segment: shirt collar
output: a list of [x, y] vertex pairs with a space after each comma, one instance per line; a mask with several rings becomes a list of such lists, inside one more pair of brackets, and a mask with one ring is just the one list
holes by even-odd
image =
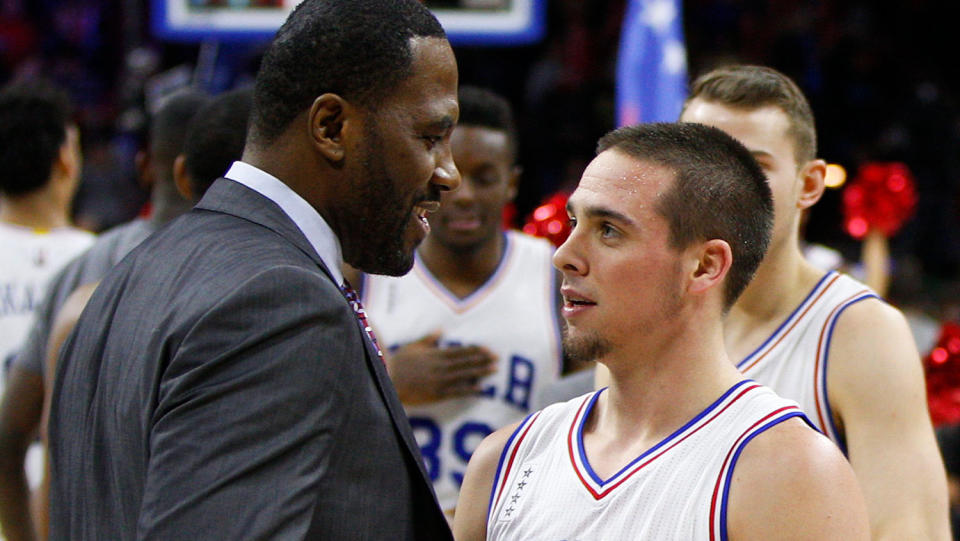
[[257, 192], [277, 204], [302, 232], [328, 269], [338, 285], [344, 284], [341, 270], [342, 262], [342, 250], [338, 239], [330, 227], [316, 210], [299, 195], [279, 179], [252, 165], [236, 160], [224, 176]]

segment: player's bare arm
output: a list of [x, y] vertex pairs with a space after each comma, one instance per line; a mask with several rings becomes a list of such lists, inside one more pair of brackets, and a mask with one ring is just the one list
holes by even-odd
[[807, 426], [797, 417], [768, 429], [747, 444], [735, 466], [729, 499], [727, 531], [730, 541], [770, 540], [789, 541], [809, 540], [824, 541], [853, 541], [870, 539], [866, 508], [852, 469], [833, 443]]
[[868, 506], [873, 539], [950, 539], [947, 489], [944, 469], [928, 413], [922, 367], [909, 327], [899, 311], [878, 299], [869, 299], [851, 306], [840, 316], [830, 344], [827, 389], [836, 419], [845, 437], [848, 457], [860, 483]]
[[[28, 501], [30, 493], [23, 464], [30, 442], [34, 440], [38, 431], [43, 392], [43, 383], [41, 375], [14, 365], [8, 377], [6, 391], [0, 404], [0, 521], [5, 536], [9, 541], [35, 539], [35, 532], [30, 517]], [[37, 407], [24, 407], [25, 404]]]
[[460, 493], [453, 524], [453, 531], [456, 541], [483, 541], [486, 537], [487, 516], [491, 492], [498, 462], [507, 442], [520, 423], [514, 423], [493, 433], [483, 440], [474, 453], [468, 465]]

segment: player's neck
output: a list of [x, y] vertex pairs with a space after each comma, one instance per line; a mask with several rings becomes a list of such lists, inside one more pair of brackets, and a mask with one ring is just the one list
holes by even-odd
[[504, 233], [500, 233], [487, 241], [469, 250], [453, 250], [428, 237], [418, 250], [419, 256], [430, 272], [447, 290], [460, 298], [465, 298], [484, 285], [496, 271], [500, 264], [505, 248]]
[[675, 345], [655, 351], [624, 347], [621, 351], [647, 351], [640, 359], [635, 353], [631, 359], [608, 358], [603, 360], [611, 370], [610, 387], [601, 395], [584, 430], [585, 445], [591, 465], [601, 477], [606, 478], [677, 430], [707, 407], [743, 377], [732, 365], [723, 351], [722, 331], [717, 327], [702, 333], [672, 341]]
[[184, 199], [177, 191], [172, 178], [159, 180], [155, 183], [151, 197], [151, 202], [152, 212], [149, 220], [157, 227], [165, 224], [175, 218], [187, 212], [193, 207], [194, 203]]
[[786, 242], [772, 248], [759, 267], [750, 283], [730, 310], [728, 321], [735, 322], [742, 319], [765, 320], [776, 317], [784, 313], [792, 311], [824, 273], [806, 261], [800, 249], [798, 241], [794, 237], [790, 242]]
[[69, 206], [49, 190], [43, 189], [33, 193], [16, 197], [0, 197], [0, 221], [20, 226], [41, 229], [50, 229], [71, 226], [68, 214]]

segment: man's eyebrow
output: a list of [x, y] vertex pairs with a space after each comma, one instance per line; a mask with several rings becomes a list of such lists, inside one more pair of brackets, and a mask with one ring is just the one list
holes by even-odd
[[754, 159], [759, 161], [761, 159], [769, 159], [773, 157], [772, 153], [762, 150], [751, 150], [750, 152]]
[[[600, 207], [594, 206], [583, 209], [583, 213], [589, 218], [594, 219], [609, 219], [617, 221], [627, 225], [634, 225], [634, 220], [619, 212], [605, 207]], [[567, 213], [572, 215], [575, 214], [572, 205], [568, 202], [566, 206]]]

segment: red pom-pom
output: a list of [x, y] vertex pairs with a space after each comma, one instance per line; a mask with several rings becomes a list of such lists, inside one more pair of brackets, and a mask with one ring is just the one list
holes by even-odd
[[569, 220], [566, 211], [566, 203], [569, 195], [563, 192], [556, 192], [547, 198], [545, 202], [536, 208], [527, 219], [522, 229], [525, 233], [536, 236], [546, 238], [556, 246], [562, 244], [570, 234]]
[[905, 164], [898, 162], [885, 163], [871, 162], [860, 167], [858, 174], [851, 184], [845, 189], [843, 196], [844, 228], [853, 238], [861, 239], [873, 228], [888, 237], [896, 233], [913, 214], [916, 208], [917, 196], [913, 176]]
[[935, 346], [924, 358], [927, 385], [928, 403], [932, 420], [935, 425], [951, 424], [960, 422], [960, 324], [948, 322], [942, 326], [940, 336]]

